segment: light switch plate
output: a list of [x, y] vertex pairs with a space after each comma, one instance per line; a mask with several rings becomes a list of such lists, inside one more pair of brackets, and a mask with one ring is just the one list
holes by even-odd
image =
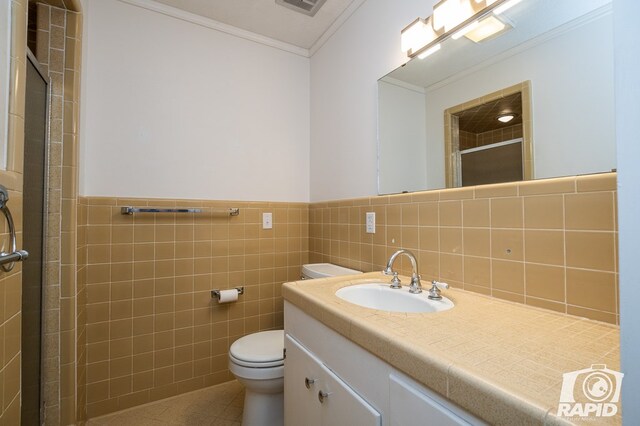
[[265, 229], [272, 229], [273, 226], [272, 213], [268, 212], [270, 213], [263, 213], [263, 223], [262, 228]]
[[366, 212], [366, 233], [375, 233], [375, 212]]

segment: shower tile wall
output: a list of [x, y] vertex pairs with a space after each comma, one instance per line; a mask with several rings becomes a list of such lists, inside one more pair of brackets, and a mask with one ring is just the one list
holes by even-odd
[[43, 69], [51, 80], [50, 113], [46, 262], [46, 274], [44, 292], [43, 335], [43, 396], [45, 403], [45, 419], [49, 425], [74, 423], [77, 415], [81, 417], [84, 398], [82, 386], [77, 386], [76, 377], [82, 375], [84, 363], [76, 361], [82, 359], [85, 346], [82, 342], [84, 320], [81, 316], [82, 311], [77, 308], [77, 297], [83, 290], [76, 285], [76, 249], [77, 149], [76, 145], [79, 90], [81, 16], [72, 10], [74, 1], [48, 3], [39, 2], [30, 4], [30, 22], [36, 25], [35, 37], [33, 28], [28, 29], [30, 46]]
[[[592, 175], [378, 197], [310, 204], [310, 262], [330, 262], [365, 271], [382, 270], [389, 256], [400, 247], [412, 250], [419, 257], [419, 269], [425, 281], [436, 279], [448, 282], [454, 287], [517, 302], [612, 323], [619, 323], [618, 293], [616, 201], [616, 173]], [[364, 216], [369, 211], [376, 212], [376, 234], [364, 233]], [[410, 274], [410, 265], [403, 259], [401, 270]]]
[[[11, 26], [11, 66], [9, 77], [10, 82], [7, 151], [7, 170], [0, 170], [0, 183], [9, 190], [9, 206], [12, 212], [17, 233], [17, 244], [22, 245], [22, 187], [25, 101], [24, 96], [26, 76], [27, 0], [12, 0], [11, 5], [12, 20], [23, 21], [25, 26]], [[18, 263], [11, 272], [0, 272], [0, 296], [4, 302], [0, 304], [0, 387], [2, 394], [0, 405], [0, 424], [20, 424], [21, 385], [20, 381], [21, 367], [21, 313], [22, 291], [22, 266]], [[3, 217], [0, 227], [0, 238], [5, 242], [9, 240], [8, 229]]]
[[[300, 278], [301, 265], [308, 261], [308, 204], [227, 202], [98, 198], [81, 199], [78, 217], [83, 223], [85, 207], [87, 226], [79, 228], [79, 236], [86, 239], [86, 267], [79, 270], [86, 281], [87, 355], [86, 385], [88, 417], [92, 417], [232, 379], [227, 367], [227, 354], [230, 343], [247, 333], [283, 327], [282, 283]], [[240, 216], [201, 214], [150, 214], [120, 215], [120, 205], [147, 206], [240, 207]], [[211, 289], [225, 289], [245, 285], [245, 292], [236, 303], [220, 305], [211, 300]], [[262, 230], [262, 212], [273, 212], [273, 230]]]

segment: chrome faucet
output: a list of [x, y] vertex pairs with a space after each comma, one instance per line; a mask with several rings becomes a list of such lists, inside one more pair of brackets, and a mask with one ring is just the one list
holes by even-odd
[[415, 294], [422, 292], [422, 288], [416, 259], [413, 253], [404, 249], [402, 249], [397, 251], [391, 256], [383, 273], [386, 275], [393, 275], [390, 287], [396, 289], [401, 288], [400, 280], [398, 278], [398, 273], [393, 270], [393, 264], [398, 256], [404, 254], [410, 259], [412, 266], [412, 272], [411, 283], [409, 287], [409, 292]]

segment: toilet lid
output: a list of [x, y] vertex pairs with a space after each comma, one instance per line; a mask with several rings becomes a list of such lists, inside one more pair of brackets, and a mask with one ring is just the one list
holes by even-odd
[[235, 341], [230, 348], [230, 356], [233, 362], [240, 365], [252, 367], [269, 367], [278, 366], [283, 364], [284, 330], [274, 330], [255, 333], [243, 337]]

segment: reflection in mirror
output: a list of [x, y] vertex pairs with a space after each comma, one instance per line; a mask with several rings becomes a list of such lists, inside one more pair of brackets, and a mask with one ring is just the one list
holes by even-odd
[[8, 2], [2, 1], [0, 5], [0, 170], [6, 170], [6, 160], [8, 129], [8, 111], [9, 91], [10, 47], [11, 15], [10, 10], [12, 2]]
[[530, 120], [523, 119], [522, 179], [535, 179], [609, 171], [616, 168], [615, 159], [613, 80], [613, 37], [610, 0], [559, 1], [553, 0], [524, 0], [499, 16], [513, 27], [498, 36], [476, 43], [465, 37], [445, 40], [440, 51], [423, 60], [416, 58], [379, 80], [379, 158], [378, 171], [379, 193], [383, 194], [467, 185], [464, 181], [464, 160], [456, 163], [458, 156], [472, 155], [477, 167], [486, 168], [481, 162], [483, 150], [457, 154], [448, 143], [453, 115], [475, 104], [477, 99], [496, 100], [496, 94], [503, 98], [506, 89], [527, 83], [530, 93], [527, 100], [523, 94], [523, 110], [529, 108]]
[[507, 182], [531, 179], [533, 167], [532, 154], [530, 104], [530, 82], [524, 82], [445, 110], [445, 153], [446, 187], [456, 187]]

